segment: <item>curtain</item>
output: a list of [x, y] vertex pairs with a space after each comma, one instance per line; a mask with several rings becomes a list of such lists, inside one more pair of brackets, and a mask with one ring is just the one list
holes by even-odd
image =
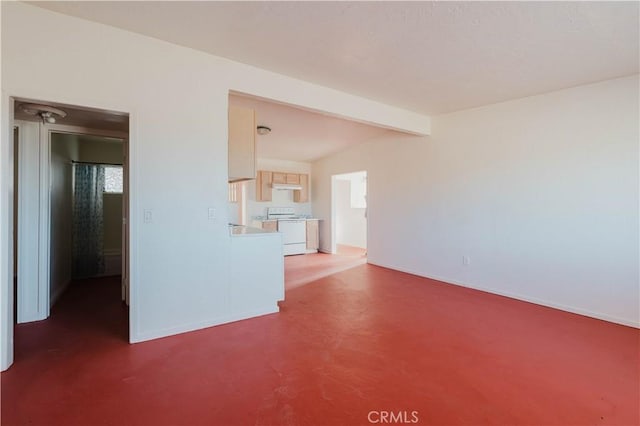
[[98, 275], [104, 273], [103, 240], [103, 194], [105, 183], [104, 166], [91, 164], [74, 164], [74, 180], [73, 233], [73, 278], [83, 278]]

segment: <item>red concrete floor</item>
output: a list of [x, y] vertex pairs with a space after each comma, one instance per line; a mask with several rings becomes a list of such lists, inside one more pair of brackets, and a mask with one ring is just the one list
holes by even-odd
[[[425, 425], [568, 425], [639, 425], [639, 354], [640, 334], [638, 330], [409, 275], [362, 263], [358, 257], [347, 260], [320, 254], [287, 258], [287, 279], [299, 280], [288, 291], [280, 313], [135, 345], [126, 344], [126, 313], [119, 301], [118, 280], [106, 279], [74, 284], [55, 308], [48, 321], [16, 327], [16, 363], [2, 375], [2, 425], [225, 425], [364, 425], [391, 418], [383, 412], [392, 412], [395, 419]], [[303, 284], [300, 277], [306, 268], [319, 275], [323, 265], [330, 269], [341, 263], [340, 271]]]

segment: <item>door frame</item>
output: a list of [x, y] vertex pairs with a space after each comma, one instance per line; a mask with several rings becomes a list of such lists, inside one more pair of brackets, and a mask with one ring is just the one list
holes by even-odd
[[[15, 230], [13, 220], [13, 194], [14, 190], [13, 173], [14, 150], [13, 146], [14, 110], [16, 99], [27, 99], [10, 95], [3, 91], [0, 94], [0, 131], [1, 135], [0, 152], [0, 307], [0, 372], [8, 369], [14, 362], [14, 302], [13, 279], [14, 274], [13, 259], [17, 254], [13, 253], [13, 235]], [[78, 130], [102, 136], [123, 138], [127, 143], [127, 165], [129, 169], [135, 162], [137, 157], [131, 147], [131, 135], [135, 134], [137, 113], [134, 108], [89, 105], [93, 102], [74, 102], [68, 101], [64, 103], [84, 108], [104, 110], [104, 112], [117, 111], [129, 114], [129, 132], [113, 132], [56, 124], [48, 126], [58, 132], [78, 133]], [[49, 194], [50, 174], [50, 147], [49, 134], [47, 130], [45, 138], [41, 135], [40, 144], [46, 138], [46, 163], [41, 154], [40, 171], [44, 162], [47, 173], [41, 173], [41, 183], [46, 182], [39, 189], [40, 196], [45, 202], [40, 209], [40, 214], [46, 213], [44, 222], [40, 215], [39, 228], [46, 231], [44, 241], [39, 241], [39, 255], [47, 259], [46, 266], [39, 264], [39, 271], [46, 270], [45, 293], [49, 291], [49, 276], [50, 236], [48, 232], [50, 225], [50, 198]], [[129, 342], [137, 341], [137, 312], [135, 308], [135, 286], [132, 287], [129, 311]], [[137, 246], [129, 231], [127, 237], [128, 250], [125, 255], [128, 273], [127, 284], [131, 288], [130, 267], [132, 254]], [[130, 221], [131, 197], [134, 192], [135, 175], [128, 169], [128, 214], [127, 229], [130, 230]], [[43, 284], [39, 280], [38, 287], [40, 292]], [[49, 313], [47, 305], [47, 317]]]
[[336, 189], [337, 181], [339, 180], [339, 176], [352, 174], [353, 173], [364, 173], [366, 177], [366, 222], [366, 249], [368, 254], [369, 244], [369, 211], [370, 213], [369, 204], [369, 172], [365, 169], [348, 172], [335, 173], [331, 175], [330, 196], [331, 204], [331, 220], [330, 233], [331, 237], [330, 254], [337, 254], [337, 234]]

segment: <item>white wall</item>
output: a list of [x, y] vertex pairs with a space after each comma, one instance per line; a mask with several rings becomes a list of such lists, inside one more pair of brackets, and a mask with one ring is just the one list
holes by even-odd
[[[425, 134], [429, 132], [429, 118], [425, 116], [178, 46], [118, 29], [51, 12], [20, 2], [2, 2], [2, 137], [11, 140], [9, 97], [13, 96], [130, 113], [131, 211], [131, 282], [130, 339], [134, 342], [218, 324], [234, 316], [227, 298], [231, 281], [229, 272], [230, 240], [227, 227], [227, 108], [229, 91], [233, 90], [357, 120]], [[4, 143], [0, 146], [0, 242], [0, 275], [3, 295], [2, 320], [10, 321], [11, 238], [12, 146]], [[2, 331], [2, 369], [11, 363], [12, 329], [6, 326]], [[152, 210], [152, 223], [142, 223], [143, 210]], [[208, 208], [216, 208], [217, 220], [208, 220]], [[42, 78], [42, 67], [47, 68], [47, 78]]]
[[366, 248], [367, 226], [365, 213], [366, 209], [352, 207], [351, 196], [352, 187], [354, 179], [336, 179], [334, 186], [335, 213], [336, 241], [337, 244], [346, 245], [354, 247]]
[[[256, 201], [256, 186], [255, 181], [250, 181], [247, 185], [247, 216], [250, 223], [253, 216], [265, 216], [268, 207], [292, 207], [296, 209], [296, 213], [302, 215], [312, 215], [312, 211], [311, 202], [303, 203], [297, 203], [293, 201], [293, 190], [276, 190], [272, 191], [272, 201], [268, 202], [260, 202]], [[296, 173], [308, 174], [311, 183], [313, 179], [311, 175], [311, 164], [306, 162], [299, 162], [284, 160], [258, 158], [257, 162], [258, 170], [274, 171]]]
[[[639, 326], [639, 279], [638, 224], [639, 88], [638, 75], [434, 117], [432, 137], [384, 137], [314, 163], [314, 213], [325, 221], [320, 238], [323, 249], [330, 247], [330, 202], [331, 174], [368, 170], [368, 211], [369, 229], [368, 256], [371, 263], [481, 289], [629, 325]], [[463, 255], [471, 258], [468, 267], [462, 264]]]
[[53, 306], [71, 280], [72, 276], [73, 233], [72, 194], [72, 180], [73, 170], [72, 161], [78, 161], [78, 145], [77, 136], [73, 135], [59, 134], [54, 133], [51, 137], [51, 155], [50, 159], [51, 173], [50, 197], [51, 203], [50, 250], [50, 305]]

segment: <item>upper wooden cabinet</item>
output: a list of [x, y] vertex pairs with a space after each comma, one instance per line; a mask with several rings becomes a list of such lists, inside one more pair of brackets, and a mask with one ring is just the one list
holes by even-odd
[[255, 144], [256, 124], [255, 111], [251, 109], [234, 106], [230, 106], [228, 118], [229, 133], [228, 146], [228, 166], [229, 182], [247, 180], [256, 178], [256, 155]]
[[272, 201], [273, 184], [282, 184], [301, 185], [301, 190], [293, 190], [293, 201], [299, 203], [304, 203], [309, 202], [309, 174], [304, 174], [288, 173], [284, 172], [258, 171], [256, 183], [256, 201]]
[[282, 172], [272, 172], [272, 174], [273, 178], [272, 183], [281, 184], [286, 184], [287, 182], [287, 174]]
[[294, 202], [303, 203], [309, 202], [309, 175], [305, 174], [299, 174], [299, 183], [303, 189], [299, 190], [295, 190], [293, 196]]
[[272, 183], [273, 173], [269, 171], [259, 171], [257, 176], [256, 187], [256, 201], [272, 201]]

